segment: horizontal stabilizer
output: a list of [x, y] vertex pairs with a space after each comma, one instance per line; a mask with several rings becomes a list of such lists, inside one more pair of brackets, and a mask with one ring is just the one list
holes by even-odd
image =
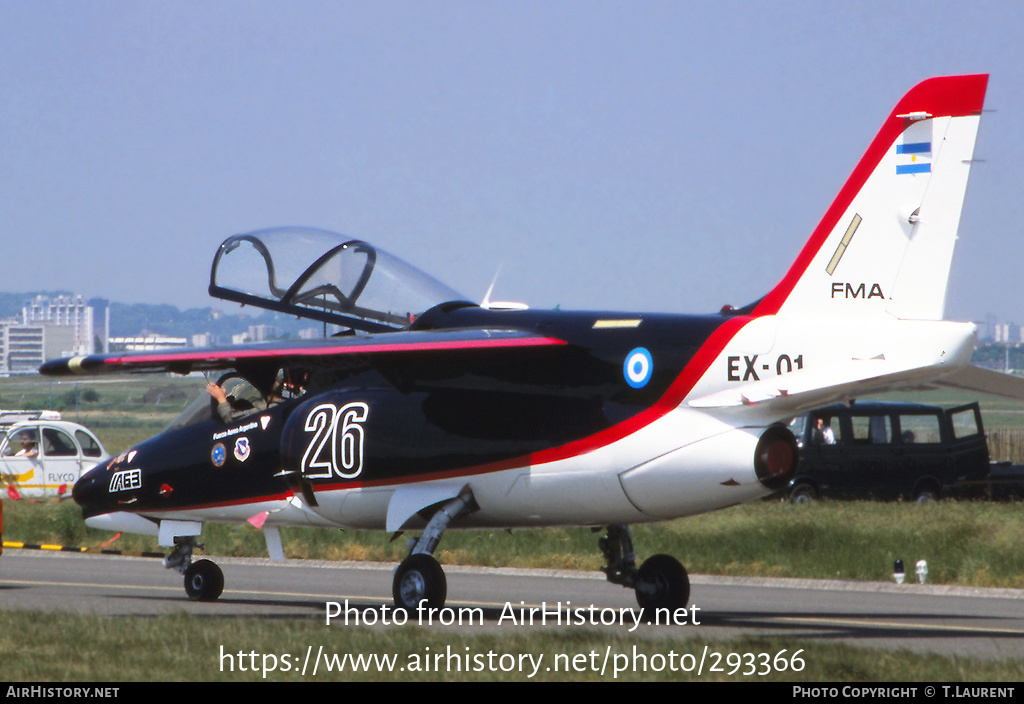
[[1024, 400], [1024, 377], [975, 366], [968, 366], [951, 375], [943, 378], [937, 382], [941, 386], [1017, 400]]
[[795, 415], [829, 403], [847, 400], [851, 395], [862, 396], [867, 393], [880, 393], [918, 384], [920, 380], [934, 375], [934, 371], [910, 361], [899, 363], [879, 358], [862, 360], [853, 360], [809, 370], [796, 371], [771, 379], [747, 384], [691, 400], [688, 405], [695, 408], [724, 409], [763, 405], [780, 414]]

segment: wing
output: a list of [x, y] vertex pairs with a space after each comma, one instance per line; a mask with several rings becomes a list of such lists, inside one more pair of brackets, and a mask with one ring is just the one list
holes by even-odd
[[132, 352], [116, 354], [77, 356], [48, 361], [39, 368], [40, 373], [49, 376], [93, 375], [135, 373], [181, 373], [233, 369], [254, 365], [321, 364], [349, 364], [365, 362], [372, 366], [375, 358], [392, 362], [397, 358], [427, 354], [560, 346], [568, 344], [562, 340], [518, 330], [456, 329], [436, 331], [404, 331], [303, 341], [269, 343], [224, 347]]

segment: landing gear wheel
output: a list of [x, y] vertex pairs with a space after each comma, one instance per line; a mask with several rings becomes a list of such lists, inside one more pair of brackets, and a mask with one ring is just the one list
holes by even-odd
[[646, 618], [653, 622], [657, 609], [668, 609], [670, 613], [687, 606], [690, 593], [690, 586], [687, 574], [681, 563], [670, 555], [658, 554], [647, 559], [637, 571], [635, 591], [638, 604], [645, 612]]
[[789, 498], [792, 503], [799, 504], [808, 504], [812, 503], [818, 499], [817, 493], [812, 485], [805, 483], [799, 483], [790, 490]]
[[447, 591], [446, 577], [441, 566], [435, 558], [425, 553], [416, 553], [406, 558], [396, 570], [393, 583], [393, 596], [396, 607], [410, 612], [414, 611], [423, 603], [423, 608], [438, 609], [443, 607], [446, 599]]
[[184, 573], [184, 586], [189, 599], [195, 601], [214, 601], [222, 594], [224, 583], [224, 577], [220, 568], [213, 561], [203, 559], [191, 564]]

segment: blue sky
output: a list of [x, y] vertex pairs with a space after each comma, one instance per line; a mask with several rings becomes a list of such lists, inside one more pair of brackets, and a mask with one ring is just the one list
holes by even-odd
[[220, 306], [206, 295], [210, 262], [217, 245], [230, 234], [279, 225], [310, 225], [366, 239], [424, 269], [474, 300], [482, 298], [498, 267], [502, 271], [493, 297], [550, 307], [682, 312], [712, 312], [725, 303], [743, 305], [763, 295], [781, 277], [896, 101], [915, 83], [932, 75], [987, 72], [991, 80], [961, 229], [946, 317], [1024, 321], [1022, 209], [1024, 205], [1024, 52], [1018, 37], [1024, 22], [1024, 2], [751, 2], [462, 1], [0, 0], [0, 241], [7, 256], [0, 291], [65, 288], [118, 301]]

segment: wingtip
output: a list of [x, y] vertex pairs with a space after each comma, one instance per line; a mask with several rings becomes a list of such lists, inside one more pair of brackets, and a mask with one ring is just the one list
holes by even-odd
[[38, 369], [38, 373], [45, 376], [62, 376], [68, 374], [67, 359], [59, 359], [46, 361]]
[[93, 357], [87, 356], [76, 356], [74, 357], [62, 358], [45, 362], [39, 367], [38, 371], [41, 375], [48, 376], [67, 376], [77, 374], [86, 373], [92, 370], [96, 365]]

